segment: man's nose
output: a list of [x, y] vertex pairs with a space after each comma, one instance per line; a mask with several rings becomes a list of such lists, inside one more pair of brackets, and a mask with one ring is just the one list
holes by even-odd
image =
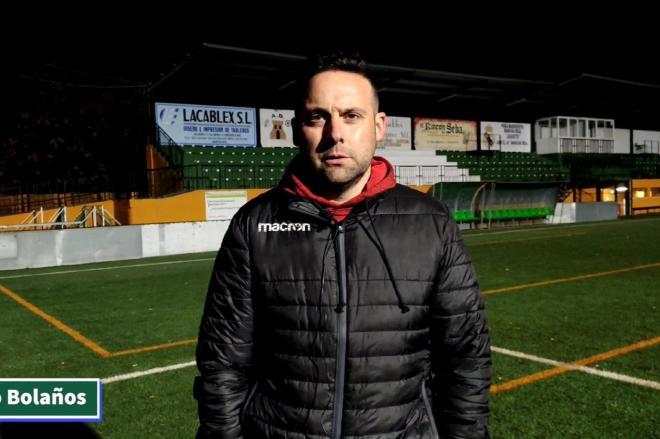
[[329, 134], [335, 144], [344, 143], [344, 139], [343, 126], [341, 118], [333, 115], [329, 121]]

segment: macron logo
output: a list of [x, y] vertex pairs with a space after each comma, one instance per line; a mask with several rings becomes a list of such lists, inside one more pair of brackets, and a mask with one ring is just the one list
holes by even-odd
[[294, 231], [311, 231], [311, 224], [307, 223], [287, 223], [283, 222], [281, 223], [258, 223], [258, 232], [271, 232]]

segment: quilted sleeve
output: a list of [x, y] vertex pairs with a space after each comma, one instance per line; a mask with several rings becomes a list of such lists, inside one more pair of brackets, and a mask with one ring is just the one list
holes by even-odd
[[197, 365], [200, 375], [195, 380], [193, 393], [198, 402], [198, 409], [200, 425], [196, 438], [210, 438], [237, 439], [243, 437], [240, 422], [240, 416], [250, 385], [250, 372], [252, 364], [253, 330], [253, 312], [251, 290], [250, 255], [244, 232], [239, 224], [240, 220], [236, 215], [230, 224], [216, 258], [208, 289], [203, 315], [201, 321], [196, 356]]
[[444, 438], [488, 438], [489, 392], [491, 376], [491, 363], [490, 342], [483, 298], [480, 293], [477, 276], [472, 262], [457, 225], [445, 207], [446, 214], [437, 226], [440, 242], [440, 262], [432, 307], [431, 340], [432, 372], [431, 390], [434, 416], [440, 436]]

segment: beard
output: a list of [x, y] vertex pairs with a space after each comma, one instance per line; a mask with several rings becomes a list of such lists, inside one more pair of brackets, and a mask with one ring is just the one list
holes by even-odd
[[341, 193], [350, 188], [360, 180], [371, 167], [371, 159], [367, 157], [360, 159], [351, 156], [348, 162], [340, 166], [330, 165], [319, 159], [306, 156], [304, 160], [305, 164], [302, 167], [310, 188], [316, 193]]
[[316, 166], [318, 177], [330, 185], [336, 187], [348, 187], [360, 180], [370, 167], [370, 162], [362, 162], [351, 159], [350, 163], [339, 166], [334, 166], [326, 164], [323, 162]]

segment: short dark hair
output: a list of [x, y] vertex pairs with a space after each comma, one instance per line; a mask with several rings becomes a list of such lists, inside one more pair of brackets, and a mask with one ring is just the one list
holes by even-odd
[[366, 61], [358, 52], [344, 51], [334, 51], [313, 55], [307, 58], [301, 69], [297, 79], [296, 108], [300, 108], [306, 99], [310, 80], [317, 74], [328, 71], [338, 71], [358, 74], [368, 80], [371, 85], [373, 90], [374, 106], [376, 112], [378, 111], [379, 101], [377, 88], [371, 76], [371, 72]]

